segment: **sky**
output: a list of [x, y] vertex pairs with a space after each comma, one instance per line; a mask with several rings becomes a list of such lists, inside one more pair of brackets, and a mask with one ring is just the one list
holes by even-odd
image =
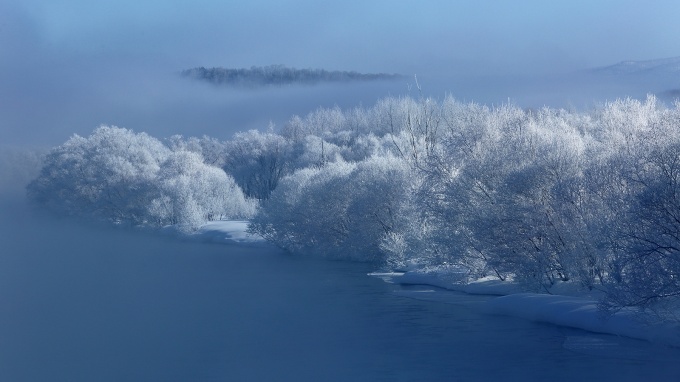
[[402, 72], [450, 68], [467, 71], [490, 70], [502, 72], [549, 71], [610, 64], [625, 60], [653, 59], [680, 55], [680, 26], [677, 22], [680, 6], [677, 1], [584, 0], [554, 1], [363, 1], [323, 2], [308, 0], [271, 1], [163, 0], [61, 0], [2, 0], [1, 33], [4, 50], [63, 62], [131, 62], [175, 69], [194, 66], [246, 66], [279, 63], [301, 67], [322, 67], [352, 70]]
[[[48, 141], [65, 137], [61, 129], [71, 125], [76, 132], [94, 128], [98, 123], [128, 123], [137, 129], [148, 123], [171, 124], [180, 119], [207, 125], [224, 116], [205, 105], [205, 94], [189, 99], [167, 95], [194, 91], [171, 87], [163, 80], [180, 70], [199, 66], [244, 67], [279, 64], [295, 67], [397, 73], [428, 78], [447, 76], [519, 76], [553, 74], [613, 64], [625, 60], [642, 60], [680, 56], [679, 1], [665, 0], [646, 2], [625, 0], [423, 1], [362, 1], [322, 2], [310, 0], [271, 1], [163, 0], [0, 0], [0, 131], [5, 141], [27, 142], [24, 133], [52, 123], [58, 131]], [[202, 104], [201, 109], [180, 115], [176, 105]], [[242, 124], [250, 117], [233, 118], [232, 124]], [[291, 107], [291, 115], [304, 109]]]

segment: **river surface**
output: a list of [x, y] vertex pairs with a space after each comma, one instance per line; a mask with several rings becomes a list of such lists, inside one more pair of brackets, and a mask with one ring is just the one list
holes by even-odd
[[100, 227], [36, 216], [17, 205], [3, 203], [0, 226], [0, 381], [485, 381], [680, 380], [680, 350], [638, 341], [487, 314], [482, 307], [490, 297], [450, 293], [423, 286], [403, 287], [366, 275], [375, 269], [370, 265], [292, 256], [273, 248], [199, 243], [147, 232]]

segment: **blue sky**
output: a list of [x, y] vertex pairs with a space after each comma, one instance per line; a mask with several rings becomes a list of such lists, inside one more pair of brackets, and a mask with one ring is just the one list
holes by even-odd
[[[550, 72], [610, 64], [625, 60], [652, 59], [680, 55], [680, 2], [659, 0], [648, 2], [624, 0], [516, 1], [361, 1], [325, 2], [305, 0], [281, 1], [234, 1], [108, 0], [98, 1], [76, 0], [2, 0], [0, 7], [0, 41], [10, 53], [20, 52], [61, 62], [124, 62], [178, 69], [200, 65], [237, 67], [280, 63], [293, 66], [397, 72], [442, 71], [448, 70], [496, 73]], [[3, 54], [4, 65], [17, 56]]]

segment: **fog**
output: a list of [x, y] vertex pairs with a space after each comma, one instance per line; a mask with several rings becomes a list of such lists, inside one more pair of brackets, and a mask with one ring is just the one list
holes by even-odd
[[[628, 95], [632, 91], [603, 91], [603, 86], [575, 86], [575, 81], [564, 75], [625, 60], [642, 60], [678, 56], [680, 42], [670, 37], [680, 33], [675, 17], [680, 9], [678, 2], [662, 1], [651, 7], [632, 1], [575, 1], [560, 3], [536, 1], [517, 3], [433, 1], [422, 4], [379, 1], [368, 4], [356, 1], [320, 4], [303, 0], [281, 2], [259, 1], [235, 4], [208, 0], [187, 2], [79, 1], [10, 0], [0, 3], [0, 138], [3, 145], [51, 146], [65, 141], [72, 133], [87, 134], [100, 124], [118, 125], [164, 138], [173, 134], [214, 136], [226, 140], [236, 131], [252, 128], [265, 129], [271, 121], [280, 126], [293, 114], [304, 114], [318, 107], [369, 105], [385, 95], [421, 94], [442, 97], [449, 93], [460, 99], [485, 103], [515, 102], [526, 107], [588, 105], [605, 97]], [[244, 67], [282, 64], [293, 67], [395, 73], [418, 77], [422, 92], [415, 92], [415, 80], [386, 83], [306, 86], [240, 91], [221, 89], [179, 78], [178, 71], [198, 66]]]

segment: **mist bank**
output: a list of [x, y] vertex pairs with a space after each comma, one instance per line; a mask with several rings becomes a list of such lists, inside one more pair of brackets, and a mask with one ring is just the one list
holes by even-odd
[[[657, 94], [659, 100], [671, 104], [680, 85], [671, 75], [648, 70], [644, 74], [609, 73], [593, 69], [557, 75], [535, 75], [511, 76], [503, 73], [480, 75], [444, 70], [432, 71], [415, 68], [403, 77], [385, 81], [361, 81], [304, 85], [269, 86], [255, 89], [213, 86], [204, 81], [188, 81], [166, 67], [150, 66], [119, 61], [97, 65], [69, 65], [63, 63], [47, 66], [29, 62], [25, 67], [5, 71], [0, 97], [5, 107], [0, 115], [0, 134], [4, 145], [49, 147], [63, 142], [73, 134], [86, 135], [99, 125], [113, 125], [146, 132], [155, 136], [166, 137], [178, 134], [186, 136], [209, 136], [224, 140], [230, 139], [235, 132], [253, 129], [266, 130], [271, 123], [279, 129], [294, 115], [304, 115], [317, 109], [337, 106], [344, 109], [375, 104], [379, 99], [389, 96], [431, 97], [441, 99], [449, 95], [465, 102], [474, 102], [491, 106], [511, 103], [522, 108], [539, 108], [545, 106], [575, 110], [589, 110], [610, 100], [628, 97], [643, 99], [649, 94]], [[25, 73], [11, 76], [7, 73]]]
[[175, 135], [194, 136], [206, 135], [225, 140], [238, 131], [253, 129], [265, 130], [272, 123], [280, 128], [293, 114], [305, 114], [317, 108], [338, 106], [346, 108], [364, 104], [372, 104], [381, 97], [408, 93], [408, 80], [337, 83], [320, 83], [312, 86], [295, 84], [283, 87], [268, 87], [259, 91], [247, 89], [220, 88], [198, 81], [188, 81], [172, 72], [159, 72], [151, 69], [129, 70], [121, 68], [94, 70], [86, 68], [82, 71], [55, 68], [49, 76], [42, 74], [8, 82], [0, 90], [0, 98], [7, 107], [0, 114], [0, 135], [4, 145], [26, 147], [50, 147], [65, 141], [73, 134], [86, 135], [99, 125], [116, 125], [162, 137]]
[[23, 147], [21, 148], [4, 146], [0, 145], [0, 202], [14, 203], [18, 200], [23, 200], [26, 192], [25, 188], [31, 180], [37, 177], [42, 166], [42, 157], [46, 152], [46, 150]]

